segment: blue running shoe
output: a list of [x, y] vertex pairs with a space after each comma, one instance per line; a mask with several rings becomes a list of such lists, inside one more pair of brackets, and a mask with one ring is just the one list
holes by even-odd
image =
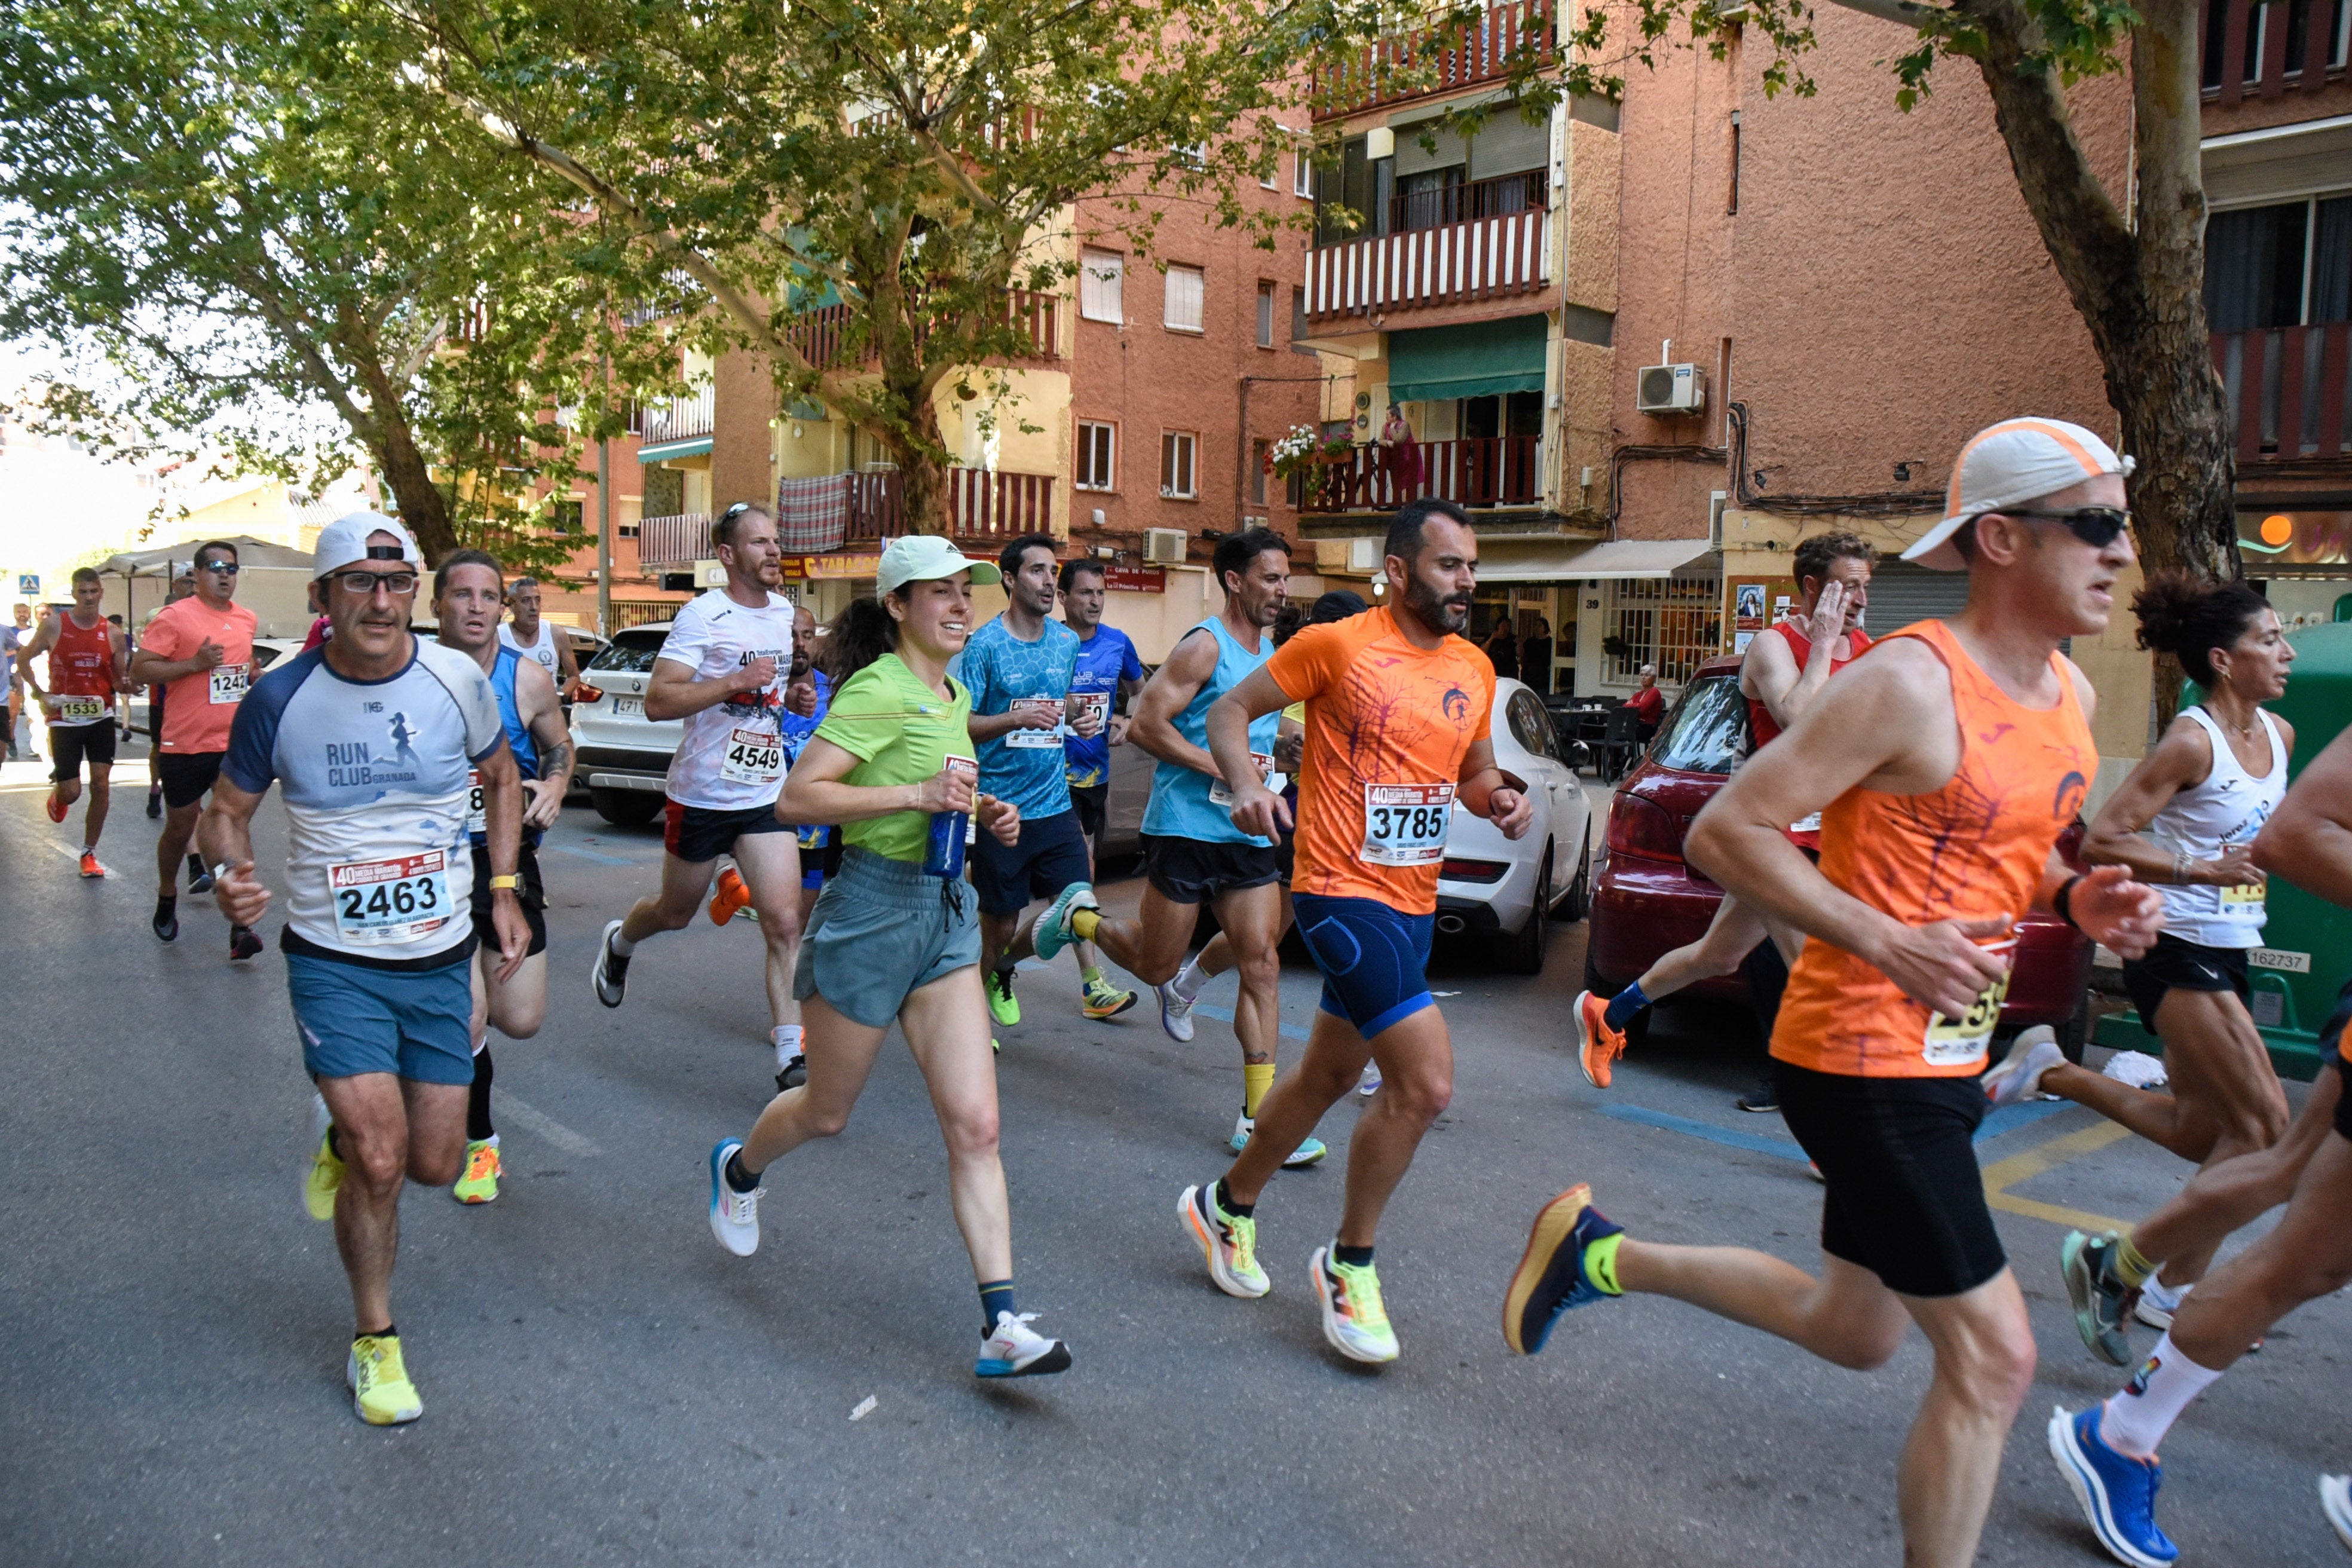
[[2155, 1523], [2152, 1506], [2161, 1481], [2161, 1467], [2154, 1458], [2141, 1459], [2117, 1453], [2105, 1444], [2097, 1430], [2102, 1408], [2095, 1405], [2071, 1417], [2063, 1408], [2055, 1408], [2048, 1426], [2049, 1447], [2100, 1543], [2118, 1561], [2134, 1568], [2171, 1568], [2179, 1557], [2178, 1548]]
[[1097, 909], [1098, 905], [1091, 887], [1082, 882], [1066, 886], [1037, 918], [1032, 929], [1032, 940], [1037, 957], [1050, 961], [1076, 937], [1068, 926], [1070, 918], [1076, 909]]
[[1550, 1201], [1538, 1215], [1523, 1258], [1507, 1292], [1502, 1330], [1508, 1347], [1520, 1354], [1533, 1354], [1542, 1348], [1558, 1317], [1565, 1311], [1609, 1299], [1609, 1294], [1591, 1283], [1584, 1265], [1591, 1246], [1622, 1230], [1591, 1206], [1590, 1188], [1581, 1183]]

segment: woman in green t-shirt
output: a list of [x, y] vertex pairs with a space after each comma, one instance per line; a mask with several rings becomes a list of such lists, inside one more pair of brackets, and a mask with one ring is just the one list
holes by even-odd
[[803, 1006], [807, 1081], [775, 1097], [745, 1140], [723, 1139], [710, 1154], [710, 1226], [723, 1247], [741, 1257], [757, 1247], [759, 1179], [765, 1167], [807, 1140], [836, 1135], [845, 1125], [895, 1017], [930, 1089], [949, 1157], [953, 1210], [979, 1280], [983, 1328], [975, 1373], [992, 1378], [1061, 1372], [1071, 1363], [1066, 1346], [1030, 1331], [1013, 1296], [1008, 1197], [998, 1149], [998, 1104], [990, 1024], [978, 966], [981, 946], [976, 900], [968, 883], [923, 872], [932, 816], [964, 812], [1007, 846], [1019, 840], [1018, 809], [974, 791], [977, 771], [967, 727], [970, 694], [946, 673], [971, 627], [971, 584], [998, 582], [997, 567], [965, 558], [941, 539], [921, 536], [892, 542], [877, 569], [877, 600], [855, 603], [829, 637], [825, 659], [835, 684], [829, 710], [786, 779], [775, 808], [782, 822], [841, 826], [845, 849], [840, 874], [827, 882], [810, 914], [793, 987]]

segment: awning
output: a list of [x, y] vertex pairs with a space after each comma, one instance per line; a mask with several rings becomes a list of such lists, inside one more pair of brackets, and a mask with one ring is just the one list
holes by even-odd
[[1391, 331], [1386, 343], [1391, 363], [1387, 397], [1395, 402], [1439, 400], [1544, 390], [1548, 326], [1545, 315], [1537, 314], [1451, 327]]
[[[213, 536], [196, 536], [165, 546], [112, 555], [96, 567], [102, 574], [167, 578], [192, 564], [194, 552]], [[236, 547], [241, 566], [247, 570], [298, 570], [308, 573], [313, 562], [312, 554], [239, 534], [224, 540]]]
[[710, 453], [713, 448], [713, 437], [706, 436], [700, 437], [641, 447], [636, 455], [640, 464], [658, 463], [665, 460]]
[[1580, 580], [1587, 575], [1580, 564], [1596, 547], [1591, 540], [1548, 536], [1480, 535], [1478, 574], [1483, 583], [1534, 583]]
[[1677, 569], [1716, 548], [1708, 538], [1666, 540], [1618, 540], [1596, 545], [1575, 561], [1572, 577], [1589, 580], [1663, 578], [1672, 575]]

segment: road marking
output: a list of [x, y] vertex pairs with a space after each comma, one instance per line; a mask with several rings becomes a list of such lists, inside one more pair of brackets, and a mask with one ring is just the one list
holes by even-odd
[[1982, 1178], [1989, 1205], [1993, 1208], [2095, 1233], [2110, 1230], [2128, 1231], [2128, 1222], [2010, 1194], [2006, 1189], [2131, 1135], [2128, 1129], [2116, 1123], [2104, 1121], [2055, 1138], [1983, 1168]]
[[596, 1157], [604, 1153], [599, 1145], [544, 1114], [511, 1094], [502, 1091], [498, 1097], [498, 1114], [569, 1153], [583, 1157]]
[[1679, 1132], [1746, 1152], [1767, 1153], [1803, 1163], [1808, 1160], [1801, 1148], [1794, 1141], [1743, 1132], [1639, 1106], [1609, 1103], [1594, 1107], [1604, 1116], [1638, 1124]]
[[869, 1394], [860, 1401], [853, 1409], [848, 1417], [851, 1422], [856, 1422], [860, 1420], [877, 1407], [878, 1401], [876, 1395]]
[[547, 846], [552, 852], [562, 854], [608, 866], [631, 866], [639, 862], [568, 845]]

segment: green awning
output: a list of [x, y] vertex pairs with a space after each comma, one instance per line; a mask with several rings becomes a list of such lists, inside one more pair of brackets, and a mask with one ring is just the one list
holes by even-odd
[[1538, 314], [1451, 327], [1391, 331], [1386, 339], [1391, 363], [1388, 398], [1396, 402], [1438, 400], [1544, 390], [1548, 318]]

